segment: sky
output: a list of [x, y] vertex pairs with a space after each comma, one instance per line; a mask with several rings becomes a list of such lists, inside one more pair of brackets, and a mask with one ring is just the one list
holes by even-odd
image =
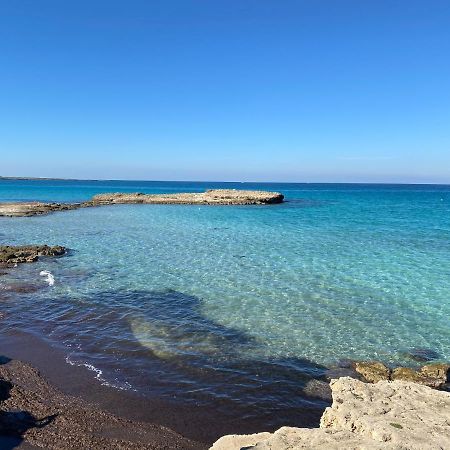
[[204, 0], [200, 1], [102, 0], [0, 0], [0, 175], [102, 179], [256, 181], [323, 182], [385, 182], [450, 183], [450, 4], [448, 0]]

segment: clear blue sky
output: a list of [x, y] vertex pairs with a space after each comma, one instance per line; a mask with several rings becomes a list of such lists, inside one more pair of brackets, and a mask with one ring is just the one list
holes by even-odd
[[213, 180], [421, 182], [450, 182], [450, 4], [448, 0], [298, 0], [108, 1], [98, 0], [0, 0], [0, 174], [11, 176], [52, 176], [86, 178]]

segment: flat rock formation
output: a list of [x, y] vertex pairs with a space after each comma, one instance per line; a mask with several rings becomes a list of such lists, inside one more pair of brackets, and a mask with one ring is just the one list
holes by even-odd
[[274, 450], [302, 449], [345, 450], [367, 449], [418, 450], [450, 448], [450, 393], [433, 389], [429, 387], [406, 381], [380, 381], [375, 384], [370, 384], [348, 377], [343, 377], [331, 382], [333, 405], [326, 409], [321, 419], [320, 428], [311, 429], [283, 427], [274, 433], [260, 433], [252, 435], [236, 435], [224, 436], [212, 446], [211, 450], [239, 450], [243, 449]]
[[98, 194], [92, 198], [93, 203], [105, 204], [126, 203], [165, 204], [201, 204], [212, 205], [216, 204], [221, 205], [245, 205], [266, 204], [281, 203], [285, 197], [282, 194], [274, 192], [258, 191], [251, 191], [228, 189], [220, 189], [216, 190], [208, 190], [202, 193], [185, 193], [163, 194], [122, 193], [102, 194]]
[[0, 203], [0, 216], [15, 217], [23, 217], [47, 214], [51, 212], [71, 210], [82, 208], [116, 204], [181, 204], [204, 205], [259, 205], [280, 203], [284, 201], [284, 196], [280, 193], [275, 192], [236, 190], [228, 189], [220, 189], [216, 190], [211, 190], [201, 193], [148, 194], [138, 193], [109, 193], [96, 195], [89, 201], [78, 203], [60, 203], [26, 202]]
[[0, 203], [0, 216], [13, 217], [24, 217], [47, 214], [56, 211], [63, 211], [76, 209], [82, 207], [82, 204], [78, 203], [70, 204], [54, 203], [32, 202], [16, 202], [14, 203]]
[[45, 381], [36, 369], [22, 362], [2, 357], [0, 361], [0, 448], [42, 448], [52, 450], [84, 450], [88, 449], [103, 450], [183, 449], [188, 450], [200, 450], [206, 446], [185, 438], [169, 429], [159, 425], [126, 420], [103, 411], [79, 399], [63, 394]]
[[22, 263], [29, 263], [37, 261], [42, 256], [60, 256], [66, 253], [65, 247], [61, 246], [36, 245], [16, 246], [7, 246], [0, 246], [0, 266], [11, 266]]

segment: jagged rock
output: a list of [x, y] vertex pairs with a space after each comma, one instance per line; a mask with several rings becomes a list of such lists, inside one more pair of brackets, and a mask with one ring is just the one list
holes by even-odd
[[450, 365], [444, 364], [430, 364], [424, 366], [418, 371], [409, 368], [401, 367], [397, 368], [392, 371], [391, 380], [400, 380], [409, 381], [425, 385], [434, 388], [441, 388], [447, 381]]
[[0, 264], [8, 266], [23, 263], [28, 263], [37, 261], [40, 256], [62, 256], [67, 250], [62, 246], [34, 245], [28, 245], [26, 246], [0, 246]]
[[361, 374], [366, 381], [371, 383], [375, 383], [381, 380], [390, 380], [390, 369], [380, 362], [372, 361], [367, 362], [355, 362], [355, 370], [360, 374]]
[[274, 433], [269, 434], [265, 433], [243, 436], [230, 435], [221, 438], [213, 445], [212, 450], [236, 450], [244, 448], [248, 449], [267, 450], [309, 449], [338, 450], [374, 449], [421, 450], [450, 448], [450, 393], [434, 390], [426, 386], [404, 381], [380, 381], [375, 384], [370, 384], [348, 377], [344, 377], [331, 382], [333, 405], [326, 409], [321, 419], [320, 428], [311, 429], [283, 427]]

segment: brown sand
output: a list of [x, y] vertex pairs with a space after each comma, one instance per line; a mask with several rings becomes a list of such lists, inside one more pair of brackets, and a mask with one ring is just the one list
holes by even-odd
[[[265, 428], [274, 431], [263, 419], [242, 418], [238, 413], [232, 416], [223, 413], [212, 407], [207, 408], [193, 404], [183, 404], [176, 400], [149, 398], [131, 391], [122, 391], [101, 384], [94, 378], [93, 373], [84, 367], [72, 366], [65, 362], [65, 352], [48, 344], [42, 339], [24, 332], [12, 329], [0, 333], [0, 341], [2, 352], [15, 360], [25, 361], [40, 370], [41, 376], [60, 392], [70, 397], [76, 397], [86, 404], [93, 405], [95, 410], [101, 410], [136, 423], [152, 424], [173, 430], [180, 435], [198, 443], [196, 448], [208, 448], [220, 437], [227, 434], [253, 433]], [[294, 423], [304, 426], [316, 426], [323, 411], [320, 409], [313, 414], [309, 411], [299, 411], [298, 420]]]
[[83, 400], [62, 393], [48, 382], [34, 367], [19, 361], [4, 357], [0, 358], [0, 433], [2, 437], [0, 444], [2, 448], [33, 448], [33, 446], [40, 448], [64, 450], [87, 449], [100, 450], [121, 449], [125, 450], [144, 449], [202, 449], [206, 446], [183, 437], [179, 434], [160, 425], [128, 420], [106, 412]]

